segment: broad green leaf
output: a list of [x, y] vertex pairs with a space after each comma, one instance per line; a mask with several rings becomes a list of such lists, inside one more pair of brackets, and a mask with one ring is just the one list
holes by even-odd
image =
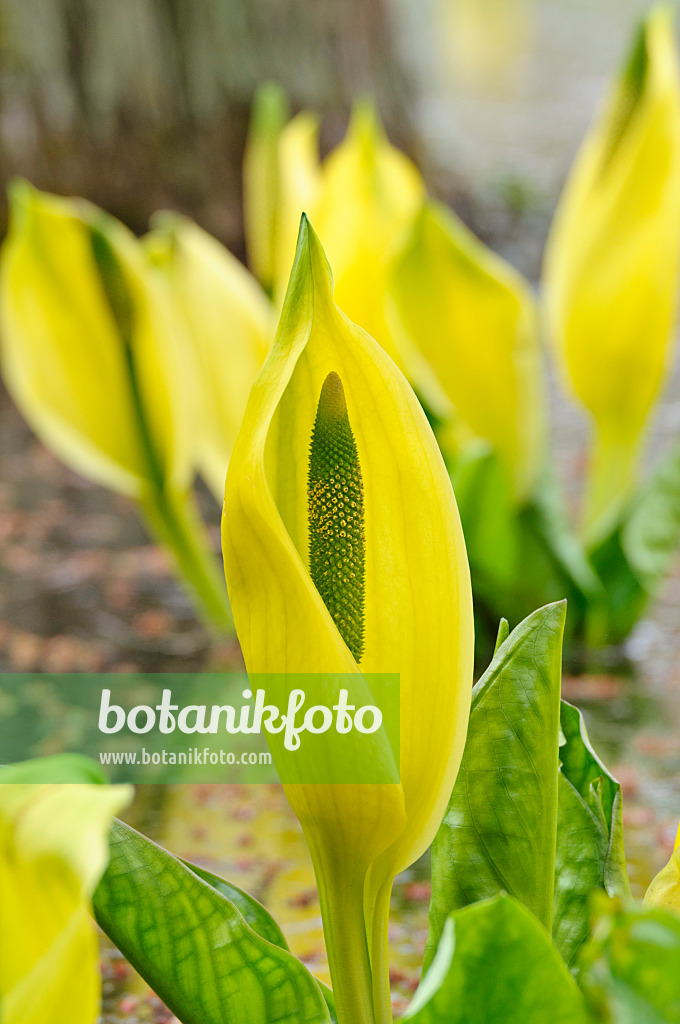
[[[280, 928], [268, 911], [252, 896], [233, 884], [206, 870], [187, 861], [182, 861], [186, 866], [225, 897], [241, 912], [247, 923], [259, 936], [287, 951], [288, 945]], [[337, 1021], [332, 990], [319, 980], [315, 979], [323, 995], [333, 1022]]]
[[578, 709], [563, 701], [561, 705], [561, 728], [565, 742], [560, 748], [561, 770], [606, 828], [610, 839], [608, 845], [608, 861], [604, 875], [605, 887], [611, 886], [616, 890], [627, 876], [623, 848], [623, 830], [621, 810], [621, 791], [619, 783], [613, 778], [594, 751], [589, 741], [582, 716]]
[[[106, 864], [108, 853], [106, 835], [112, 816], [130, 801], [131, 788], [83, 784], [42, 784], [19, 782], [20, 778], [35, 778], [35, 774], [21, 767], [4, 770], [18, 781], [0, 786], [0, 1003], [3, 1024], [94, 1024], [98, 1011], [100, 986], [97, 939], [90, 915], [90, 896]], [[70, 765], [70, 782], [86, 779], [88, 772]]]
[[589, 900], [594, 889], [600, 888], [612, 896], [630, 895], [623, 843], [622, 802], [620, 786], [600, 761], [590, 745], [582, 717], [577, 709], [563, 701], [561, 707], [561, 727], [564, 741], [560, 748], [561, 766], [559, 780], [558, 814], [553, 937], [567, 964], [575, 969], [579, 951], [589, 934]]
[[110, 863], [94, 895], [96, 921], [183, 1024], [236, 1024], [246, 1020], [251, 1024], [327, 1024], [330, 1018], [321, 991], [310, 973], [292, 954], [265, 940], [251, 928], [238, 908], [225, 896], [166, 851], [124, 824], [115, 822], [110, 835]]
[[537, 607], [565, 598], [569, 603], [565, 640], [582, 635], [587, 608], [604, 601], [604, 589], [567, 521], [558, 489], [547, 473], [543, 475], [530, 502], [519, 510], [513, 508], [495, 456], [490, 451], [465, 452], [452, 466], [452, 478], [461, 516], [470, 563], [479, 625], [477, 632], [477, 655], [484, 665], [490, 654], [490, 633], [501, 615], [510, 614], [516, 621], [526, 617]]
[[585, 1024], [586, 1017], [582, 997], [545, 929], [520, 903], [508, 896], [500, 895], [490, 900], [467, 907], [452, 914], [446, 920], [435, 958], [411, 1005], [402, 1019], [419, 1024], [580, 1024]]
[[680, 541], [680, 444], [675, 444], [658, 465], [649, 479], [642, 485], [622, 528], [622, 547], [633, 570], [647, 592], [653, 594], [669, 568], [669, 562], [676, 552]]
[[60, 754], [47, 757], [37, 758], [0, 767], [0, 784], [35, 784], [40, 783], [61, 784], [84, 783], [104, 784], [108, 781], [106, 775], [98, 764], [86, 757], [78, 754]]
[[565, 603], [557, 603], [536, 611], [516, 628], [498, 650], [487, 672], [474, 687], [469, 733], [461, 767], [445, 816], [432, 846], [432, 895], [426, 965], [430, 962], [450, 911], [506, 891], [523, 902], [549, 929], [552, 919], [556, 824], [561, 648], [565, 616]]
[[[562, 572], [570, 588], [570, 597], [575, 596], [582, 602], [592, 603], [602, 597], [602, 586], [589, 561], [581, 542], [573, 533], [566, 510], [565, 499], [554, 476], [546, 472], [543, 476], [534, 497], [536, 532], [543, 540], [547, 551]], [[573, 617], [575, 609], [571, 606], [569, 614]]]
[[584, 951], [581, 985], [595, 1019], [618, 1024], [680, 1024], [680, 916], [667, 911], [631, 904], [623, 906], [617, 901], [609, 901], [603, 896], [593, 927], [593, 938]]
[[240, 911], [250, 928], [263, 938], [286, 951], [288, 946], [284, 936], [277, 923], [265, 908], [253, 897], [238, 887], [201, 867], [186, 861], [181, 862], [205, 882], [216, 890], [227, 899]]

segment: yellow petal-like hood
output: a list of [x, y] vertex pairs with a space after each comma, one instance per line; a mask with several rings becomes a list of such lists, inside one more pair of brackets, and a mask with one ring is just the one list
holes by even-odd
[[318, 122], [314, 114], [304, 111], [288, 121], [289, 107], [286, 96], [278, 85], [267, 83], [260, 88], [255, 96], [243, 165], [244, 211], [247, 255], [251, 270], [275, 301], [279, 310], [283, 301], [295, 254], [297, 237], [301, 214], [313, 210], [320, 182], [320, 163], [318, 147]]
[[165, 294], [150, 273], [136, 239], [121, 224], [89, 204], [42, 194], [22, 182], [13, 187], [10, 231], [3, 250], [0, 283], [0, 314], [3, 374], [11, 394], [40, 438], [73, 468], [111, 488], [138, 498], [151, 479], [163, 486], [187, 487], [191, 474], [188, 415], [182, 396], [180, 356]]
[[491, 444], [505, 468], [516, 497], [520, 500], [530, 494], [542, 461], [545, 430], [542, 362], [534, 301], [529, 286], [517, 272], [478, 241], [453, 213], [430, 201], [424, 205], [405, 248], [396, 263], [390, 283], [388, 318], [410, 375], [423, 395], [432, 397], [434, 407], [448, 403], [470, 431]]
[[275, 266], [276, 278], [274, 295], [279, 307], [283, 302], [295, 255], [300, 220], [302, 213], [312, 214], [316, 207], [321, 180], [318, 137], [319, 127], [317, 117], [307, 112], [302, 112], [292, 119], [281, 131], [278, 148], [279, 182], [275, 229]]
[[107, 833], [111, 817], [130, 801], [130, 788], [87, 785], [32, 785], [0, 784], [0, 1000], [3, 1024], [94, 1024], [99, 1006], [99, 957], [96, 933], [89, 912], [89, 900], [108, 859]]
[[[460, 762], [468, 718], [472, 673], [473, 632], [470, 582], [463, 538], [450, 482], [429, 425], [409, 385], [387, 355], [364, 331], [353, 325], [333, 302], [331, 274], [317, 238], [303, 219], [296, 260], [276, 340], [251, 395], [227, 475], [223, 535], [225, 565], [234, 617], [249, 672], [399, 673], [401, 701], [400, 786], [288, 786], [288, 796], [302, 822], [315, 861], [323, 901], [325, 888], [336, 889], [348, 875], [361, 892], [369, 866], [380, 856], [384, 883], [426, 849], [438, 826]], [[338, 607], [314, 585], [310, 565], [310, 441], [324, 402], [331, 411], [344, 409], [354, 441], [362, 481], [364, 555], [359, 599], [346, 578], [347, 607]], [[361, 644], [343, 625], [361, 605]]]
[[572, 391], [592, 417], [595, 437], [590, 486], [585, 512], [587, 533], [594, 542], [610, 528], [633, 482], [644, 428], [669, 366], [677, 290], [680, 243], [680, 87], [671, 12], [668, 6], [655, 7], [643, 21], [628, 61], [581, 148], [560, 201], [547, 248], [544, 278], [548, 321], [561, 369]]
[[389, 143], [372, 107], [361, 104], [355, 108], [345, 139], [327, 158], [322, 167], [322, 178], [318, 201], [314, 209], [314, 222], [334, 272], [336, 302], [347, 315], [372, 335], [398, 363], [400, 359], [385, 322], [384, 302], [388, 276], [392, 261], [398, 252], [424, 198], [424, 184], [418, 171], [408, 158]]
[[274, 332], [273, 312], [264, 291], [238, 260], [218, 242], [189, 219], [165, 212], [154, 221], [154, 231], [145, 239], [152, 263], [164, 273], [179, 318], [187, 327], [182, 333], [187, 345], [187, 361], [194, 366], [197, 389], [197, 415], [202, 429], [193, 432], [197, 462], [215, 495], [222, 501], [227, 466], [252, 385], [263, 362]]
[[645, 904], [674, 911], [680, 915], [680, 827], [676, 837], [673, 852], [669, 861], [653, 879], [644, 897]]

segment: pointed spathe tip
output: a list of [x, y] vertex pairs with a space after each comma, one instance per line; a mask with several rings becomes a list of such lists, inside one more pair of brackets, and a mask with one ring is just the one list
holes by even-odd
[[312, 276], [311, 281], [315, 290], [320, 289], [332, 296], [333, 284], [332, 273], [320, 241], [312, 226], [307, 214], [303, 212], [301, 216], [295, 258], [289, 283], [289, 291], [308, 275]]

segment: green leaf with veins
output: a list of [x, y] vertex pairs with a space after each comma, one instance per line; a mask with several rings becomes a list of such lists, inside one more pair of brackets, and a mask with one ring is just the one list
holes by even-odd
[[261, 937], [247, 922], [236, 905], [169, 853], [121, 822], [115, 822], [110, 834], [110, 863], [92, 899], [98, 924], [183, 1024], [321, 1024], [329, 1024], [331, 1019], [320, 988], [305, 966], [287, 951]]
[[[187, 861], [183, 861], [184, 864], [204, 881], [230, 900], [243, 915], [246, 921], [257, 934], [283, 949], [288, 950], [288, 945], [278, 924], [265, 908], [249, 894], [235, 885], [204, 869]], [[334, 998], [331, 989], [318, 979], [315, 979], [321, 990], [328, 1008], [333, 1023], [337, 1021]]]
[[432, 894], [425, 969], [429, 966], [449, 912], [505, 891], [523, 902], [549, 930], [552, 922], [558, 788], [558, 750], [562, 639], [566, 609], [563, 602], [539, 609], [522, 622], [499, 647], [488, 670], [474, 688], [468, 738], [461, 767], [444, 819], [432, 847]]
[[261, 937], [283, 949], [288, 950], [288, 946], [282, 931], [274, 919], [262, 905], [245, 891], [207, 870], [183, 859], [182, 863], [201, 879], [220, 893], [234, 905], [241, 913], [249, 926]]

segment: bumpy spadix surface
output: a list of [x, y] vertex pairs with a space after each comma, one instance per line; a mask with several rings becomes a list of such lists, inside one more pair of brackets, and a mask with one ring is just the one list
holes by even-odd
[[310, 575], [339, 632], [356, 660], [360, 662], [364, 646], [364, 608], [365, 550], [363, 484], [355, 439], [350, 425], [343, 385], [337, 373], [333, 371], [327, 376], [321, 391], [311, 443], [308, 488], [310, 551]]
[[[248, 672], [275, 674], [283, 690], [298, 673], [317, 673], [331, 681], [340, 674], [356, 707], [372, 702], [369, 677], [374, 673], [400, 674], [399, 783], [364, 785], [290, 783], [285, 790], [305, 832], [317, 873], [339, 1022], [375, 1023], [374, 1000], [385, 1017], [389, 1000], [385, 947], [388, 896], [392, 878], [423, 853], [435, 834], [460, 763], [470, 705], [473, 641], [471, 590], [464, 542], [450, 481], [428, 422], [406, 379], [376, 342], [344, 315], [333, 300], [332, 277], [318, 238], [303, 218], [295, 263], [277, 335], [251, 396], [228, 470], [223, 523], [223, 553], [234, 617]], [[386, 736], [376, 732], [369, 749], [347, 748], [347, 755], [368, 764], [394, 764], [394, 753]], [[310, 768], [335, 759], [336, 746], [317, 746]]]

